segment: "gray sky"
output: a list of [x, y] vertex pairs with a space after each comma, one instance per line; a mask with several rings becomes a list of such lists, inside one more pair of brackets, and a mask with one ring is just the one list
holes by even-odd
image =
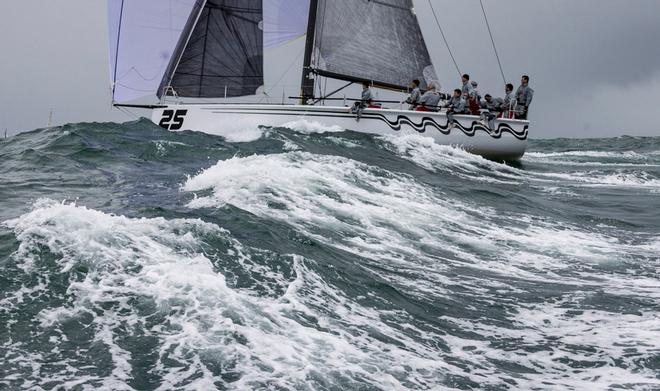
[[[484, 0], [485, 5], [508, 80], [518, 85], [521, 73], [530, 74], [535, 97], [531, 113], [532, 124], [531, 133], [534, 138], [615, 136], [623, 134], [660, 136], [660, 124], [656, 117], [656, 102], [660, 100], [660, 50], [656, 41], [660, 35], [660, 0]], [[108, 77], [106, 7], [105, 0], [1, 0], [0, 5], [0, 106], [0, 132], [6, 128], [12, 133], [45, 126], [52, 107], [54, 124], [85, 121], [125, 121], [131, 118], [111, 108]], [[461, 70], [480, 82], [480, 92], [501, 95], [503, 84], [487, 33], [478, 0], [432, 0]], [[459, 86], [459, 79], [430, 12], [427, 0], [415, 0], [416, 10], [444, 91]], [[297, 80], [300, 73], [296, 70], [291, 79]]]

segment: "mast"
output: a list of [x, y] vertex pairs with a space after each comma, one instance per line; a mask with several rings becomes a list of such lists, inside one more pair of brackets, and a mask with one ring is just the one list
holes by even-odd
[[318, 5], [318, 0], [310, 0], [309, 16], [308, 21], [306, 37], [306, 43], [303, 63], [301, 83], [301, 105], [308, 105], [308, 100], [314, 98], [314, 89], [315, 83], [313, 78], [311, 77], [313, 73], [311, 67], [312, 54], [313, 54], [316, 25], [316, 21]]

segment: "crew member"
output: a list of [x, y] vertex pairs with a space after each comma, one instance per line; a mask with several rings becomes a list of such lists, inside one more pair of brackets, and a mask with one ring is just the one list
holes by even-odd
[[411, 88], [412, 88], [410, 96], [408, 97], [406, 101], [410, 106], [409, 105], [409, 110], [415, 110], [415, 109], [418, 105], [421, 98], [420, 82], [418, 79], [414, 79], [411, 83]]
[[428, 89], [422, 96], [419, 101], [419, 106], [415, 109], [418, 111], [438, 111], [439, 107], [440, 95], [437, 91], [438, 87], [435, 82], [430, 82], [428, 88]]
[[468, 94], [468, 106], [470, 114], [475, 115], [479, 115], [479, 112], [481, 96], [479, 94], [478, 87], [478, 83], [474, 80], [470, 82], [471, 90]]
[[363, 109], [367, 107], [373, 103], [374, 96], [370, 88], [370, 83], [366, 81], [362, 83], [363, 87], [360, 101], [355, 102], [351, 110], [353, 114], [357, 114], [356, 121], [359, 122]]
[[462, 83], [461, 94], [463, 95], [467, 93], [468, 95], [471, 93], [472, 87], [469, 81], [471, 77], [467, 74], [463, 74], [462, 77]]
[[533, 98], [534, 91], [529, 85], [529, 76], [523, 75], [521, 79], [521, 84], [516, 93], [516, 119], [521, 119], [526, 120], [528, 116], [528, 110]]
[[361, 96], [361, 103], [365, 106], [371, 105], [373, 103], [374, 97], [373, 93], [370, 87], [370, 83], [366, 81], [364, 82], [363, 83], [363, 90]]
[[492, 98], [491, 94], [486, 93], [483, 100], [480, 103], [481, 110], [482, 108], [491, 112], [498, 112], [501, 110], [503, 102], [505, 101], [501, 98]]
[[513, 118], [514, 109], [515, 103], [515, 98], [513, 92], [513, 86], [511, 83], [507, 83], [505, 87], [505, 96], [501, 108], [503, 118]]
[[495, 98], [494, 100], [490, 94], [485, 94], [484, 99], [480, 103], [481, 111], [480, 109], [482, 123], [488, 124], [488, 127], [492, 129], [494, 124], [493, 121], [498, 115], [503, 102], [502, 98]]
[[452, 129], [455, 125], [456, 121], [454, 117], [455, 114], [463, 114], [466, 109], [466, 100], [462, 97], [462, 93], [460, 89], [455, 89], [452, 96], [445, 106], [447, 109], [447, 114], [449, 129]]

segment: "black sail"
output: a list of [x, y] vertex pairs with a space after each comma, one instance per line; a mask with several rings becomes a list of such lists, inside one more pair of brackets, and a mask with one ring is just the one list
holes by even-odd
[[159, 97], [167, 91], [170, 95], [172, 88], [178, 96], [200, 98], [237, 97], [255, 94], [258, 88], [263, 85], [263, 13], [262, 0], [200, 0], [191, 15], [159, 89]]
[[416, 17], [414, 14], [412, 0], [318, 0], [318, 4], [314, 42], [313, 66], [320, 75], [352, 81], [369, 81], [378, 86], [403, 89], [415, 78], [425, 83], [437, 78]]

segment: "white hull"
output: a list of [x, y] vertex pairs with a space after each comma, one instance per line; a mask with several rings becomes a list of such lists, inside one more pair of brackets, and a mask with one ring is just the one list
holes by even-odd
[[462, 115], [454, 116], [459, 123], [449, 130], [446, 113], [385, 109], [365, 109], [360, 120], [346, 107], [317, 106], [274, 105], [216, 104], [174, 104], [153, 109], [151, 121], [167, 129], [174, 130], [188, 129], [221, 136], [247, 130], [255, 129], [260, 126], [278, 127], [294, 121], [304, 120], [317, 122], [326, 126], [336, 126], [353, 131], [378, 135], [394, 135], [404, 133], [417, 132], [433, 138], [438, 144], [457, 146], [474, 153], [493, 159], [520, 159], [526, 150], [529, 121], [502, 119], [495, 120], [492, 129], [480, 124], [478, 116]]

